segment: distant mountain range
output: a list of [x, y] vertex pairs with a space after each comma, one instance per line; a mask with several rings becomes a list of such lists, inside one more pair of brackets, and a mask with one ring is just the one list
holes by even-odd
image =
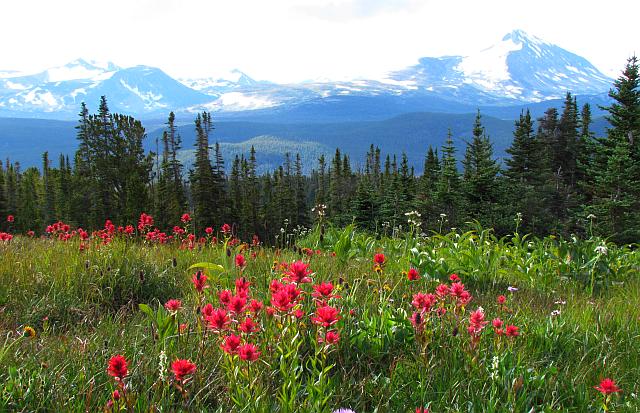
[[[491, 47], [469, 56], [424, 57], [414, 66], [389, 73], [380, 79], [360, 79], [339, 82], [325, 81], [312, 81], [295, 84], [280, 84], [255, 80], [239, 70], [234, 70], [224, 78], [188, 79], [173, 79], [160, 69], [146, 66], [121, 68], [112, 63], [101, 64], [78, 59], [63, 66], [49, 69], [37, 74], [23, 75], [14, 72], [0, 71], [0, 116], [64, 119], [74, 118], [82, 101], [95, 106], [101, 95], [107, 95], [112, 110], [142, 118], [165, 117], [172, 109], [179, 117], [207, 109], [222, 117], [281, 116], [303, 112], [310, 106], [325, 120], [358, 120], [392, 116], [400, 113], [426, 111], [466, 113], [480, 106], [506, 107], [562, 98], [568, 90], [577, 95], [604, 96], [613, 82], [584, 58], [516, 29]], [[340, 108], [342, 117], [330, 116], [332, 107]], [[350, 113], [349, 109], [358, 106], [361, 110]], [[307, 114], [307, 121], [315, 121], [311, 114]], [[392, 111], [383, 114], [384, 107]]]
[[441, 146], [450, 127], [462, 154], [465, 139], [469, 139], [476, 110], [481, 109], [485, 127], [495, 144], [496, 156], [503, 157], [512, 137], [513, 121], [525, 109], [530, 109], [536, 118], [551, 106], [560, 107], [567, 90], [577, 96], [579, 104], [590, 103], [596, 120], [595, 131], [603, 134], [606, 125], [599, 105], [610, 104], [607, 94], [613, 82], [584, 58], [516, 29], [490, 47], [469, 56], [424, 57], [413, 66], [391, 72], [378, 79], [357, 79], [349, 81], [310, 81], [294, 84], [280, 84], [255, 80], [238, 69], [223, 77], [196, 79], [174, 79], [160, 69], [146, 66], [122, 68], [112, 63], [101, 64], [78, 59], [63, 66], [28, 75], [0, 70], [0, 157], [19, 161], [25, 166], [39, 165], [42, 152], [49, 151], [52, 159], [59, 153], [72, 154], [76, 147], [75, 123], [81, 102], [86, 102], [91, 111], [95, 110], [101, 96], [106, 94], [111, 111], [133, 115], [142, 120], [148, 132], [147, 149], [153, 150], [170, 111], [175, 111], [184, 141], [182, 157], [188, 162], [193, 143], [193, 120], [195, 113], [205, 110], [212, 112], [216, 129], [211, 140], [222, 142], [225, 156], [232, 156], [254, 145], [260, 146], [266, 166], [279, 164], [284, 151], [304, 151], [315, 160], [319, 153], [331, 153], [338, 146], [357, 161], [372, 143], [391, 153], [407, 152], [412, 163], [419, 172], [427, 145]]

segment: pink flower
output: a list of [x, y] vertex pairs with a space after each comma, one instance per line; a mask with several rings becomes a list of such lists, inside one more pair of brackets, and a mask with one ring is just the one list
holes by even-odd
[[336, 344], [339, 342], [340, 336], [338, 331], [334, 330], [330, 330], [326, 332], [324, 337], [319, 337], [318, 340], [321, 343], [332, 344]]
[[481, 307], [477, 309], [470, 314], [469, 321], [469, 333], [472, 335], [478, 335], [482, 330], [488, 323], [488, 321], [485, 321], [485, 315]]
[[298, 284], [303, 283], [309, 283], [312, 281], [308, 276], [312, 273], [308, 269], [309, 265], [304, 263], [301, 261], [297, 261], [290, 264], [288, 270], [284, 275], [287, 276], [286, 280], [290, 282]]
[[380, 253], [374, 255], [374, 263], [380, 266], [384, 265], [386, 261], [386, 258], [384, 254]]
[[211, 227], [207, 227], [206, 229], [205, 227], [205, 232], [207, 235], [211, 235], [213, 232], [213, 228]]
[[435, 303], [436, 299], [435, 295], [430, 293], [427, 294], [419, 292], [421, 293], [414, 294], [413, 297], [412, 304], [414, 307], [422, 312], [428, 312]]
[[117, 379], [117, 380], [121, 380], [127, 375], [128, 371], [127, 362], [123, 355], [116, 355], [110, 358], [108, 363], [108, 367], [107, 371], [109, 375]]
[[13, 215], [8, 215], [6, 220], [8, 221], [6, 222], [13, 223], [15, 218], [14, 217]]
[[186, 213], [184, 213], [181, 217], [181, 221], [186, 224], [186, 223], [190, 222], [192, 218], [191, 218], [190, 214]]
[[231, 228], [230, 225], [225, 223], [226, 224], [223, 224], [221, 228], [221, 232], [226, 235], [230, 233], [231, 232]]
[[498, 304], [503, 305], [506, 301], [506, 297], [503, 295], [499, 295], [497, 298], [497, 300]]
[[208, 324], [208, 327], [213, 330], [218, 332], [226, 329], [230, 321], [226, 310], [222, 309], [213, 309], [210, 315], [205, 318]]
[[416, 281], [420, 279], [420, 276], [418, 272], [415, 268], [410, 268], [408, 272], [407, 273], [407, 277], [409, 281]]
[[460, 279], [458, 275], [454, 273], [450, 275], [449, 280], [452, 282], [456, 282], [460, 281]]
[[506, 326], [506, 336], [511, 337], [515, 337], [520, 335], [518, 327], [513, 325], [510, 325]]
[[236, 267], [243, 268], [246, 266], [246, 261], [245, 257], [241, 254], [237, 254], [235, 258], [235, 263]]
[[197, 292], [201, 293], [206, 286], [207, 278], [205, 274], [201, 271], [197, 271], [192, 277], [192, 281]]
[[238, 348], [240, 347], [241, 343], [241, 339], [240, 337], [233, 334], [230, 334], [230, 335], [224, 338], [223, 344], [221, 344], [221, 348], [227, 353], [233, 355], [233, 354], [237, 354]]
[[338, 309], [330, 306], [317, 307], [316, 311], [315, 316], [310, 319], [316, 324], [328, 327], [338, 322], [340, 318]]

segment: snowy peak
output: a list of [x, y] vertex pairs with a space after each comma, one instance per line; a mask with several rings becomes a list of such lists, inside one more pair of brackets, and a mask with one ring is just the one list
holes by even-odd
[[120, 68], [111, 62], [101, 63], [93, 61], [87, 61], [81, 58], [73, 61], [65, 65], [48, 69], [44, 73], [44, 78], [49, 82], [57, 82], [75, 80], [86, 80], [99, 81], [107, 79], [113, 75]]
[[187, 78], [179, 79], [183, 84], [193, 89], [212, 96], [220, 96], [221, 94], [242, 89], [248, 89], [266, 83], [257, 81], [238, 69], [233, 69], [233, 70], [210, 77], [204, 78]]

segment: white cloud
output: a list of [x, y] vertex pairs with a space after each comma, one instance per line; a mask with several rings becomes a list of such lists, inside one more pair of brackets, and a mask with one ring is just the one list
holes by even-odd
[[[519, 0], [326, 0], [219, 0], [113, 0], [108, 2], [93, 0], [22, 0], [3, 3], [3, 23], [0, 27], [0, 70], [11, 69], [31, 72], [66, 63], [79, 57], [113, 61], [123, 67], [142, 64], [160, 67], [175, 77], [209, 77], [238, 68], [255, 78], [283, 82], [317, 78], [342, 79], [356, 77], [372, 77], [414, 63], [419, 57], [470, 53], [494, 44], [506, 33], [515, 28], [520, 28], [585, 57], [610, 75], [617, 75], [637, 46], [636, 17], [640, 11], [640, 2], [617, 0], [602, 2], [598, 0], [541, 0], [534, 2]], [[617, 19], [608, 18], [614, 12]]]

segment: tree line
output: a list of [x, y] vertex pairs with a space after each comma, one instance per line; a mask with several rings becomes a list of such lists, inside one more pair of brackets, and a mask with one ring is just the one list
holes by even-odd
[[210, 144], [214, 128], [210, 113], [200, 112], [193, 123], [196, 131], [195, 162], [186, 169], [177, 156], [182, 147], [173, 112], [169, 115], [162, 138], [161, 154], [145, 153], [142, 142], [146, 136], [142, 123], [132, 117], [109, 112], [107, 99], [102, 97], [97, 114], [90, 114], [83, 102], [77, 127], [78, 147], [72, 163], [68, 156], [60, 155], [55, 168], [47, 152], [43, 154], [42, 168], [29, 168], [21, 172], [19, 164], [6, 161], [0, 168], [0, 216], [15, 215], [15, 221], [0, 223], [0, 229], [41, 232], [47, 224], [59, 220], [87, 229], [101, 228], [107, 218], [118, 224], [133, 223], [141, 212], [152, 213], [157, 227], [171, 231], [185, 211], [192, 213], [195, 232], [202, 232], [205, 227], [232, 223], [238, 236], [247, 239], [255, 234], [265, 240], [273, 240], [284, 227], [308, 227], [322, 210], [323, 218], [339, 226], [355, 222], [360, 228], [379, 232], [407, 226], [407, 211], [419, 211], [422, 232], [462, 227], [473, 220], [502, 234], [513, 232], [564, 236], [597, 233], [618, 242], [637, 242], [640, 238], [640, 84], [637, 58], [632, 57], [609, 93], [613, 103], [605, 108], [610, 126], [605, 136], [596, 136], [590, 129], [592, 118], [590, 105], [579, 106], [576, 97], [567, 92], [562, 108], [550, 108], [536, 121], [527, 109], [515, 122], [513, 140], [504, 164], [497, 162], [479, 110], [460, 165], [451, 132], [442, 148], [428, 147], [421, 176], [416, 174], [405, 155], [384, 154], [372, 144], [361, 168], [354, 170], [349, 156], [338, 149], [332, 157], [319, 156], [317, 168], [309, 175], [304, 175], [300, 155], [286, 154], [282, 166], [261, 176], [256, 173], [258, 155], [255, 150], [232, 159], [229, 174], [218, 143]]

